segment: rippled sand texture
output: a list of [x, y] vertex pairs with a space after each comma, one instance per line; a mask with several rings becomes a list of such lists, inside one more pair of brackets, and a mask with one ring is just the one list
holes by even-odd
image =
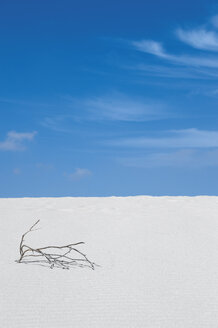
[[[0, 265], [0, 326], [4, 328], [148, 328], [218, 328], [218, 197], [151, 197], [139, 196], [137, 197], [81, 198], [46, 198], [0, 199], [1, 228], [0, 233], [1, 258]], [[39, 229], [26, 236], [26, 242], [36, 248], [54, 244], [58, 245], [84, 241], [86, 245], [80, 245], [80, 249], [93, 261], [101, 266], [94, 269], [77, 267], [67, 270], [31, 264], [19, 264], [14, 261], [19, 258], [19, 245], [21, 236], [37, 219], [40, 219]]]

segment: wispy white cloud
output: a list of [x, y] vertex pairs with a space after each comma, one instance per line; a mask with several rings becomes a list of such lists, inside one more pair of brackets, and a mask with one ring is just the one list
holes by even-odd
[[140, 122], [165, 119], [176, 115], [171, 113], [169, 107], [160, 101], [149, 99], [127, 96], [118, 92], [113, 92], [108, 95], [93, 97], [86, 99], [75, 99], [71, 97], [66, 97], [64, 105], [68, 114], [62, 114], [44, 118], [41, 123], [42, 126], [58, 132], [64, 132], [68, 133], [72, 132], [75, 127], [72, 123], [78, 123], [77, 124], [84, 122], [114, 121], [133, 122]]
[[137, 50], [155, 55], [159, 57], [166, 58], [167, 60], [169, 56], [166, 52], [162, 45], [162, 43], [152, 40], [141, 40], [139, 41], [133, 41], [132, 44]]
[[89, 170], [85, 168], [76, 168], [76, 170], [72, 173], [68, 174], [64, 174], [66, 175], [68, 179], [73, 181], [75, 180], [79, 180], [81, 179], [92, 175], [92, 172]]
[[127, 67], [132, 70], [137, 71], [143, 74], [159, 77], [179, 79], [181, 78], [184, 79], [192, 79], [197, 80], [201, 79], [202, 80], [207, 79], [205, 80], [211, 79], [209, 80], [215, 79], [215, 81], [218, 77], [218, 70], [214, 70], [213, 68], [208, 68], [190, 67], [186, 67], [179, 65], [156, 65], [139, 64]]
[[176, 30], [176, 34], [180, 41], [181, 41], [197, 49], [212, 51], [218, 51], [218, 33], [214, 31], [208, 30], [204, 28], [200, 28], [189, 30], [185, 30], [180, 28]]
[[72, 121], [73, 117], [72, 115], [56, 115], [54, 116], [46, 117], [41, 121], [41, 125], [46, 128], [50, 129], [57, 132], [69, 133], [73, 130], [66, 126], [66, 122]]
[[26, 149], [25, 144], [26, 141], [32, 141], [35, 136], [37, 132], [35, 130], [34, 132], [22, 133], [14, 131], [9, 131], [11, 132], [8, 132], [6, 137], [4, 141], [0, 142], [0, 150], [5, 151], [21, 151]]
[[200, 90], [194, 90], [196, 91], [192, 93], [195, 95], [202, 95], [202, 94], [209, 97], [216, 98], [218, 97], [218, 90], [215, 86], [215, 88], [206, 88], [208, 89], [204, 88], [203, 90], [199, 89]]
[[195, 168], [206, 167], [218, 166], [218, 149], [212, 150], [202, 150], [182, 149], [182, 150], [167, 152], [159, 152], [148, 154], [144, 156], [136, 157], [120, 158], [119, 162], [125, 166], [143, 168], [171, 167], [191, 167]]
[[171, 62], [177, 64], [196, 67], [201, 67], [218, 68], [218, 61], [217, 57], [208, 55], [206, 56], [201, 55], [197, 56], [189, 55], [176, 55], [166, 52], [161, 43], [159, 42], [148, 40], [141, 40], [139, 41], [135, 41], [131, 42], [132, 45], [136, 50], [154, 55], [163, 59]]
[[203, 25], [191, 29], [187, 29], [181, 28], [176, 29], [175, 34], [178, 40], [188, 45], [196, 50], [201, 50], [201, 52], [197, 51], [196, 56], [193, 52], [184, 54], [175, 54], [166, 51], [162, 43], [155, 40], [151, 40], [145, 39], [130, 42], [132, 46], [137, 50], [141, 52], [148, 53], [167, 61], [175, 65], [181, 65], [189, 67], [218, 68], [218, 61], [217, 56], [208, 52], [218, 52], [218, 15], [213, 17], [212, 17], [210, 21]]
[[161, 134], [161, 137], [144, 137], [126, 138], [117, 140], [113, 140], [107, 143], [109, 145], [138, 148], [207, 148], [218, 147], [218, 131], [214, 131], [200, 130], [194, 128], [190, 129], [166, 131]]
[[119, 93], [115, 93], [108, 96], [96, 97], [86, 100], [83, 105], [86, 110], [88, 114], [88, 119], [99, 120], [124, 121], [147, 121], [159, 119], [163, 118], [167, 116], [168, 118], [166, 106], [160, 102], [154, 101], [147, 99], [138, 99], [123, 95]]

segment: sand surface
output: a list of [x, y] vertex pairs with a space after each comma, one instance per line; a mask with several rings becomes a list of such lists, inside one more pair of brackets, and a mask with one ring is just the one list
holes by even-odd
[[[0, 265], [0, 327], [8, 328], [136, 328], [218, 328], [218, 197], [158, 197], [138, 196], [136, 197], [82, 198], [42, 198], [0, 199], [1, 228], [0, 233], [1, 258]], [[40, 219], [40, 229], [27, 235], [26, 242], [36, 247], [52, 244], [63, 244], [81, 241], [86, 241], [80, 248], [92, 260], [100, 265], [94, 271], [87, 268], [76, 268], [68, 270], [46, 268], [42, 266], [19, 264], [14, 261], [19, 258], [19, 244], [21, 236], [37, 219]]]

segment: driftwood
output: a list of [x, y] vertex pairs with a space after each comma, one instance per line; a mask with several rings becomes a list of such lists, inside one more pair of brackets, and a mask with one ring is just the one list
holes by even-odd
[[[79, 242], [66, 245], [62, 246], [49, 246], [38, 248], [33, 248], [25, 244], [24, 243], [24, 239], [27, 234], [38, 229], [33, 228], [38, 224], [40, 220], [36, 221], [28, 231], [23, 234], [21, 240], [19, 248], [20, 258], [15, 262], [28, 264], [29, 263], [41, 265], [50, 267], [51, 269], [55, 268], [69, 269], [72, 267], [88, 267], [94, 270], [96, 264], [90, 261], [85, 254], [78, 250], [75, 246], [81, 245], [85, 242]], [[72, 256], [73, 253], [76, 257]]]

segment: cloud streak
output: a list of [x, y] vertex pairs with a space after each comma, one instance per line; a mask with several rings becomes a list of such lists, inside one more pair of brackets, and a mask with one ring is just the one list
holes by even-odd
[[[163, 61], [167, 61], [169, 63], [174, 65], [195, 68], [201, 68], [214, 69], [218, 68], [218, 59], [213, 52], [218, 52], [218, 34], [217, 30], [218, 26], [218, 15], [212, 17], [210, 21], [207, 24], [190, 29], [179, 28], [175, 30], [175, 35], [178, 40], [184, 44], [192, 48], [191, 54], [188, 52], [180, 54], [168, 52], [165, 48], [162, 42], [158, 42], [157, 40], [146, 39], [130, 41], [130, 44], [135, 50], [152, 55], [159, 58]], [[193, 55], [193, 49], [197, 53]]]
[[122, 158], [118, 161], [125, 166], [131, 167], [142, 168], [148, 168], [169, 167], [178, 167], [176, 168], [187, 167], [199, 168], [206, 167], [214, 167], [218, 166], [218, 149], [212, 150], [202, 150], [182, 149], [182, 150], [167, 152], [157, 152], [138, 157], [134, 157]]
[[196, 49], [198, 49], [210, 51], [218, 51], [218, 35], [215, 31], [211, 31], [207, 30], [204, 28], [200, 28], [189, 30], [185, 30], [180, 28], [176, 30], [176, 35], [180, 41], [181, 41]]
[[84, 106], [88, 114], [89, 119], [99, 120], [120, 121], [130, 121], [134, 122], [141, 121], [149, 121], [164, 118], [166, 115], [166, 106], [156, 101], [145, 99], [136, 99], [117, 93], [119, 94], [113, 94], [110, 96], [97, 97], [89, 99], [84, 102]]
[[150, 40], [141, 40], [139, 41], [135, 41], [131, 42], [132, 46], [137, 50], [142, 52], [151, 54], [163, 59], [171, 62], [175, 64], [197, 67], [218, 68], [218, 61], [217, 57], [211, 56], [202, 56], [178, 55], [171, 54], [167, 52], [166, 51], [163, 47], [161, 43], [156, 41]]
[[26, 142], [31, 141], [33, 140], [37, 132], [36, 131], [32, 132], [24, 133], [25, 132], [20, 133], [15, 131], [9, 131], [4, 141], [0, 142], [0, 150], [3, 151], [22, 151], [26, 149], [25, 144]]
[[184, 66], [176, 65], [177, 66], [167, 65], [155, 65], [140, 64], [136, 65], [127, 67], [132, 70], [137, 71], [147, 76], [150, 75], [150, 76], [168, 78], [179, 79], [208, 80], [216, 80], [218, 77], [218, 70], [211, 68], [188, 67]]
[[85, 168], [76, 168], [76, 170], [74, 172], [70, 174], [66, 174], [69, 180], [73, 181], [80, 180], [84, 178], [92, 175], [92, 172], [89, 170]]
[[193, 128], [191, 129], [177, 130], [167, 131], [163, 132], [161, 137], [143, 137], [125, 138], [117, 140], [108, 141], [108, 145], [118, 146], [122, 147], [139, 148], [209, 148], [218, 147], [218, 131], [212, 131], [200, 130]]
[[84, 99], [75, 99], [71, 97], [68, 97], [63, 105], [65, 108], [65, 114], [63, 114], [47, 117], [42, 120], [41, 125], [57, 132], [71, 133], [75, 128], [75, 123], [78, 125], [84, 122], [142, 122], [166, 119], [175, 115], [170, 112], [169, 107], [160, 101], [149, 99], [132, 97], [116, 92], [101, 96]]

